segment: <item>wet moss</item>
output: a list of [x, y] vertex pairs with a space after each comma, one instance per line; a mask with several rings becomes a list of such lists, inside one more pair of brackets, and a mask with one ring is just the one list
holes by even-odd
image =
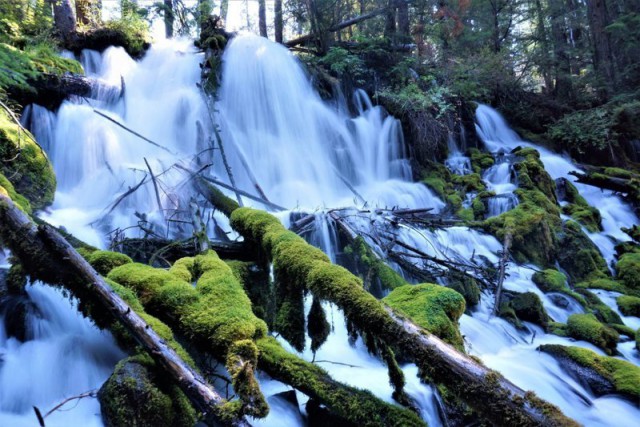
[[467, 152], [467, 154], [470, 158], [472, 167], [474, 172], [478, 174], [494, 165], [495, 161], [491, 153], [482, 151], [476, 148], [470, 148]]
[[607, 305], [602, 302], [598, 296], [584, 289], [577, 289], [576, 292], [583, 297], [585, 303], [582, 305], [586, 308], [602, 322], [606, 324], [617, 324], [622, 325], [623, 323], [619, 315]]
[[589, 232], [594, 233], [602, 231], [601, 221], [602, 222], [600, 211], [594, 207], [575, 204], [569, 204], [562, 207], [563, 213], [564, 213], [570, 216], [576, 221], [583, 225]]
[[626, 396], [636, 403], [640, 398], [640, 368], [632, 363], [612, 357], [601, 356], [590, 350], [577, 347], [567, 347], [559, 345], [543, 345], [539, 349], [556, 357], [564, 357], [569, 359], [581, 366], [591, 369], [613, 384], [615, 392]]
[[147, 24], [143, 19], [127, 18], [109, 21], [105, 23], [99, 28], [95, 28], [79, 32], [67, 43], [66, 48], [78, 53], [83, 49], [90, 49], [102, 51], [111, 46], [119, 46], [124, 48], [131, 57], [138, 59], [142, 57], [151, 44], [151, 40]]
[[25, 131], [12, 120], [4, 109], [0, 108], [0, 172], [13, 186], [16, 192], [28, 199], [33, 209], [41, 209], [52, 203], [56, 187], [56, 178], [52, 167], [44, 151], [35, 143], [31, 134]]
[[600, 279], [608, 279], [610, 275], [606, 262], [595, 245], [582, 231], [579, 225], [573, 221], [568, 221], [563, 224], [562, 230], [559, 234], [559, 246], [562, 250], [558, 251], [557, 258], [558, 263], [567, 273], [574, 283], [585, 281]]
[[463, 340], [457, 325], [458, 320], [464, 312], [466, 305], [464, 298], [458, 293], [450, 289], [434, 284], [422, 284], [418, 285], [407, 285], [397, 288], [382, 300], [395, 310], [411, 319], [420, 326], [463, 351]]
[[566, 276], [562, 273], [554, 269], [548, 269], [536, 272], [532, 277], [532, 281], [537, 285], [539, 289], [546, 293], [549, 292], [560, 292], [567, 289], [567, 280]]
[[462, 295], [465, 300], [467, 308], [477, 305], [480, 301], [481, 295], [480, 287], [475, 279], [469, 276], [451, 271], [447, 275], [447, 286]]
[[640, 290], [640, 253], [627, 253], [622, 256], [616, 265], [617, 279], [624, 285], [634, 290]]
[[452, 175], [452, 181], [461, 193], [465, 194], [469, 192], [478, 192], [486, 190], [486, 186], [479, 173], [471, 173], [473, 174], [461, 175]]
[[345, 248], [344, 253], [352, 257], [356, 265], [356, 269], [361, 272], [360, 276], [363, 280], [366, 289], [371, 289], [377, 287], [382, 290], [389, 291], [406, 284], [404, 278], [373, 253], [362, 237], [358, 236], [355, 241], [351, 243]]
[[8, 197], [24, 212], [29, 215], [31, 215], [32, 211], [30, 203], [25, 197], [16, 192], [14, 187], [12, 183], [0, 172], [0, 194]]
[[104, 276], [108, 275], [109, 272], [116, 267], [133, 262], [131, 258], [124, 254], [107, 251], [95, 251], [87, 255], [87, 260], [97, 272]]
[[307, 319], [307, 327], [308, 333], [311, 339], [311, 350], [315, 353], [326, 341], [330, 333], [331, 329], [330, 325], [327, 319], [325, 311], [321, 304], [320, 300], [317, 298], [313, 298], [312, 304]]
[[549, 318], [540, 299], [537, 294], [530, 292], [525, 292], [527, 293], [518, 294], [509, 300], [508, 304], [519, 320], [528, 321], [539, 325], [546, 328], [549, 320]]
[[624, 295], [617, 298], [617, 303], [620, 310], [624, 315], [629, 316], [633, 316], [640, 317], [640, 298], [638, 297]]
[[103, 420], [107, 427], [118, 427], [126, 425], [133, 425], [143, 427], [192, 427], [196, 421], [196, 413], [189, 403], [187, 398], [178, 387], [168, 382], [156, 371], [154, 362], [146, 356], [136, 356], [124, 360], [118, 363], [113, 373], [101, 388], [98, 395], [100, 401]]
[[425, 424], [415, 413], [400, 407], [386, 403], [378, 399], [370, 392], [343, 385], [336, 387], [337, 382], [331, 379], [324, 370], [289, 353], [281, 347], [273, 337], [266, 337], [256, 341], [260, 351], [259, 364], [271, 375], [282, 379], [288, 384], [313, 398], [317, 398], [334, 413], [348, 420], [356, 425], [381, 426], [424, 426]]
[[274, 287], [267, 267], [256, 263], [232, 260], [226, 260], [227, 265], [231, 268], [232, 272], [241, 284], [252, 302], [253, 308], [253, 312], [260, 318], [265, 321], [270, 328], [273, 328], [275, 317], [275, 307], [276, 299]]
[[557, 205], [557, 199], [555, 191], [556, 186], [554, 181], [545, 170], [543, 164], [540, 160], [540, 156], [537, 150], [528, 147], [526, 148], [517, 148], [511, 153], [517, 156], [523, 158], [523, 160], [515, 163], [513, 168], [516, 170], [519, 184], [521, 188], [532, 190], [537, 190], [541, 192], [555, 205]]
[[587, 341], [603, 349], [608, 354], [614, 354], [619, 338], [619, 334], [614, 330], [604, 325], [592, 314], [575, 314], [570, 316], [567, 322], [567, 331], [570, 336], [576, 339]]

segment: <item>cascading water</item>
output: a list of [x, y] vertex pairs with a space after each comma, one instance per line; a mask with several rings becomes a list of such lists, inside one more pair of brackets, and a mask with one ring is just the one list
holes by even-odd
[[[30, 110], [30, 125], [39, 140], [45, 141], [59, 179], [59, 189], [48, 220], [64, 226], [83, 239], [104, 247], [107, 233], [117, 228], [124, 230], [142, 220], [160, 233], [191, 235], [191, 230], [174, 226], [172, 220], [187, 217], [191, 199], [187, 177], [174, 163], [196, 171], [211, 161], [210, 176], [230, 184], [230, 178], [212, 134], [216, 121], [236, 186], [261, 198], [255, 182], [272, 202], [298, 213], [315, 213], [314, 243], [335, 258], [335, 234], [330, 217], [333, 209], [346, 208], [343, 217], [355, 231], [368, 236], [374, 227], [383, 235], [389, 208], [431, 209], [436, 213], [445, 205], [425, 187], [412, 181], [399, 123], [370, 102], [362, 91], [355, 94], [357, 117], [348, 116], [346, 105], [332, 106], [320, 100], [294, 57], [283, 47], [254, 36], [237, 36], [227, 47], [215, 116], [211, 119], [198, 87], [200, 57], [184, 42], [169, 42], [153, 47], [142, 61], [135, 63], [119, 49], [111, 48], [101, 55], [88, 51], [82, 55], [87, 72], [119, 86], [122, 78], [126, 87], [123, 97], [116, 100], [106, 94], [98, 101], [67, 101], [56, 115], [35, 106]], [[597, 398], [568, 375], [553, 358], [535, 350], [542, 343], [578, 345], [603, 353], [590, 344], [550, 335], [530, 323], [527, 331], [518, 330], [504, 320], [490, 315], [493, 297], [484, 293], [477, 309], [460, 320], [468, 351], [523, 388], [531, 389], [586, 425], [607, 425], [610, 411], [616, 411], [619, 426], [640, 416], [638, 408], [612, 395]], [[341, 311], [326, 305], [332, 321], [333, 333], [314, 358], [357, 366], [318, 362], [338, 379], [372, 391], [378, 396], [391, 402], [386, 366], [369, 354], [360, 339], [350, 348]], [[461, 226], [434, 231], [400, 225], [393, 230], [396, 238], [429, 255], [456, 260], [471, 260], [479, 264], [496, 263], [502, 246], [495, 238]], [[613, 259], [613, 245], [599, 242], [610, 237], [625, 239], [618, 227], [638, 221], [628, 208], [614, 195], [580, 187], [580, 193], [602, 211], [604, 232], [590, 235], [609, 259]], [[540, 292], [530, 279], [534, 270], [528, 266], [509, 265], [505, 289], [538, 293], [550, 315], [559, 322], [582, 309], [576, 302]], [[482, 105], [478, 110], [479, 134], [491, 152], [524, 144], [493, 111]], [[429, 425], [442, 425], [433, 389], [418, 382], [415, 365], [403, 366], [407, 379], [407, 391], [416, 401]], [[268, 425], [300, 425], [304, 422], [297, 409], [277, 399], [268, 418], [257, 423]], [[543, 162], [553, 177], [564, 176], [575, 167], [559, 155], [540, 149]], [[499, 163], [493, 175], [484, 178], [495, 188], [513, 186], [508, 168]], [[264, 392], [275, 402], [275, 394], [288, 388], [280, 383], [261, 377]], [[165, 148], [155, 147], [94, 112], [94, 108]], [[638, 364], [637, 356], [622, 344], [620, 350], [624, 357]], [[148, 170], [153, 170], [160, 187], [156, 193]], [[284, 224], [291, 222], [290, 212], [280, 212]], [[146, 177], [145, 182], [129, 196], [118, 201]], [[309, 350], [300, 355], [310, 361], [313, 357]], [[631, 326], [638, 319], [624, 319]], [[245, 204], [261, 204], [244, 198]], [[200, 164], [192, 160], [199, 152]], [[94, 361], [91, 369], [103, 366]], [[106, 379], [107, 372], [95, 381]], [[497, 207], [494, 214], [507, 208]]]
[[512, 168], [512, 159], [508, 156], [501, 152], [494, 154], [496, 163], [485, 172], [483, 178], [489, 190], [494, 192], [495, 196], [489, 197], [487, 203], [487, 217], [497, 216], [513, 208], [518, 204], [518, 200], [513, 192], [517, 187], [514, 183], [514, 174]]
[[[445, 164], [450, 171], [458, 175], [466, 175], [472, 172], [470, 157], [465, 156], [461, 149], [459, 147], [453, 134], [449, 132], [447, 146], [449, 154], [447, 159], [445, 160]], [[461, 132], [461, 139], [464, 139], [464, 132]], [[465, 145], [463, 140], [463, 147]]]

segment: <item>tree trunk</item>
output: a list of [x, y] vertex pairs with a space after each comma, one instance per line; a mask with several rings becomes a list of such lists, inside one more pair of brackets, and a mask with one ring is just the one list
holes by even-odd
[[94, 28], [98, 26], [101, 20], [100, 0], [75, 0], [75, 8], [77, 19], [77, 23], [87, 27]]
[[198, 26], [200, 31], [202, 31], [202, 27], [204, 23], [208, 18], [212, 11], [213, 7], [212, 0], [198, 0]]
[[266, 0], [258, 0], [258, 4], [259, 8], [258, 12], [259, 20], [259, 32], [261, 37], [265, 37], [266, 38], [268, 37], [267, 33], [266, 12]]
[[390, 38], [395, 37], [396, 31], [396, 19], [395, 0], [388, 0], [388, 4], [385, 13], [385, 24], [384, 33], [385, 37]]
[[554, 63], [555, 79], [554, 96], [559, 99], [563, 100], [567, 100], [571, 99], [572, 90], [570, 57], [567, 52], [568, 44], [565, 36], [567, 27], [565, 19], [566, 9], [563, 0], [549, 0], [549, 4], [551, 19], [551, 24], [554, 52]]
[[[37, 226], [6, 196], [0, 195], [0, 232], [3, 244], [7, 245], [25, 268], [33, 277], [54, 283], [60, 283], [76, 295], [79, 289], [85, 297], [89, 297], [124, 326], [127, 330], [182, 390], [199, 411], [203, 411], [207, 416], [209, 425], [214, 425], [213, 414], [217, 412], [216, 407], [227, 403], [201, 376], [185, 363], [171, 347], [122, 299], [72, 246], [54, 229], [46, 225]], [[234, 420], [236, 425], [247, 425], [244, 420]]]
[[275, 16], [274, 20], [275, 38], [276, 43], [283, 43], [283, 19], [282, 0], [275, 0], [274, 7]]
[[164, 8], [164, 13], [165, 35], [168, 38], [172, 38], [174, 31], [174, 22], [175, 18], [173, 8], [173, 0], [163, 0]]
[[592, 46], [594, 67], [601, 81], [604, 88], [603, 96], [607, 97], [612, 91], [615, 86], [616, 80], [610, 35], [605, 29], [611, 22], [606, 0], [587, 0], [587, 8], [589, 24], [592, 38]]
[[403, 43], [409, 41], [411, 36], [410, 33], [410, 28], [409, 9], [407, 0], [397, 0], [398, 10], [398, 30], [401, 37]]
[[64, 41], [68, 41], [76, 31], [76, 20], [75, 9], [72, 0], [49, 0], [53, 5], [54, 17], [54, 21], [56, 29]]

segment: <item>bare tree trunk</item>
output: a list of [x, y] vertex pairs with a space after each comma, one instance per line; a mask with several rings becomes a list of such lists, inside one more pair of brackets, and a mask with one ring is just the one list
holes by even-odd
[[274, 7], [275, 16], [274, 20], [275, 38], [276, 43], [283, 43], [283, 17], [282, 4], [282, 0], [275, 0]]
[[174, 22], [175, 18], [173, 10], [173, 0], [164, 0], [164, 14], [165, 34], [167, 38], [172, 38], [173, 34]]
[[605, 95], [611, 93], [616, 81], [616, 74], [614, 68], [614, 63], [610, 36], [606, 29], [611, 22], [606, 0], [587, 0], [587, 7], [589, 24], [592, 37], [594, 66], [602, 82], [606, 88]]
[[259, 9], [258, 13], [259, 17], [259, 32], [261, 37], [263, 37], [267, 38], [268, 37], [267, 33], [266, 12], [266, 0], [258, 0], [259, 5]]
[[72, 0], [49, 0], [49, 2], [53, 4], [54, 17], [54, 21], [56, 29], [59, 33], [63, 40], [68, 41], [76, 31], [76, 20], [75, 9]]
[[408, 41], [410, 38], [410, 28], [409, 9], [407, 0], [397, 0], [398, 10], [398, 29], [400, 36], [404, 39]]

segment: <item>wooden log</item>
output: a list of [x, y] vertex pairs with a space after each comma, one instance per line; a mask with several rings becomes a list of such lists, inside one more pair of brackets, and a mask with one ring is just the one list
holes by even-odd
[[507, 233], [504, 238], [503, 247], [502, 253], [499, 262], [498, 277], [495, 295], [495, 301], [493, 311], [493, 315], [497, 314], [500, 304], [501, 300], [501, 296], [506, 270], [506, 266], [509, 258], [509, 254], [512, 242], [512, 233]]
[[[266, 239], [271, 243], [269, 257], [288, 260], [288, 265], [280, 265], [279, 270], [292, 282], [289, 286], [298, 286], [310, 290], [315, 297], [335, 303], [358, 330], [365, 331], [373, 337], [399, 350], [406, 357], [417, 365], [423, 375], [437, 383], [444, 384], [453, 393], [489, 422], [502, 425], [507, 419], [510, 425], [527, 426], [576, 426], [576, 422], [565, 416], [557, 407], [540, 399], [533, 393], [524, 391], [496, 372], [489, 369], [393, 311], [367, 292], [359, 279], [341, 267], [333, 265], [326, 259], [322, 260], [316, 249], [310, 247], [303, 250], [299, 245], [293, 245], [290, 238], [284, 238], [287, 232], [283, 226], [280, 237], [275, 229], [279, 221], [263, 212], [243, 208], [233, 212], [231, 220], [232, 226], [247, 239], [253, 240], [265, 248]], [[251, 227], [255, 222], [259, 223], [260, 227]]]
[[638, 193], [638, 189], [634, 187], [628, 179], [613, 177], [599, 173], [588, 173], [582, 174], [572, 170], [569, 174], [577, 177], [577, 182], [597, 187], [603, 189], [607, 189], [612, 191], [634, 195]]
[[[7, 197], [0, 194], [0, 235], [4, 245], [8, 246], [21, 263], [34, 277], [59, 283], [68, 287], [76, 296], [75, 287], [68, 283], [83, 283], [87, 294], [92, 296], [101, 306], [125, 327], [136, 340], [181, 389], [197, 409], [204, 414], [208, 425], [214, 425], [217, 419], [218, 408], [226, 402], [204, 379], [179, 357], [177, 353], [135, 312], [111, 288], [105, 281], [91, 266], [57, 231], [46, 225], [37, 226]], [[244, 419], [234, 419], [230, 424], [237, 425], [248, 425]]]
[[94, 98], [99, 94], [102, 100], [106, 97], [115, 100], [119, 99], [124, 93], [124, 86], [115, 86], [95, 78], [74, 74], [67, 74], [59, 75], [55, 74], [43, 73], [38, 76], [38, 78], [29, 81], [29, 84], [37, 90], [39, 97], [66, 98], [73, 95], [88, 98]]

